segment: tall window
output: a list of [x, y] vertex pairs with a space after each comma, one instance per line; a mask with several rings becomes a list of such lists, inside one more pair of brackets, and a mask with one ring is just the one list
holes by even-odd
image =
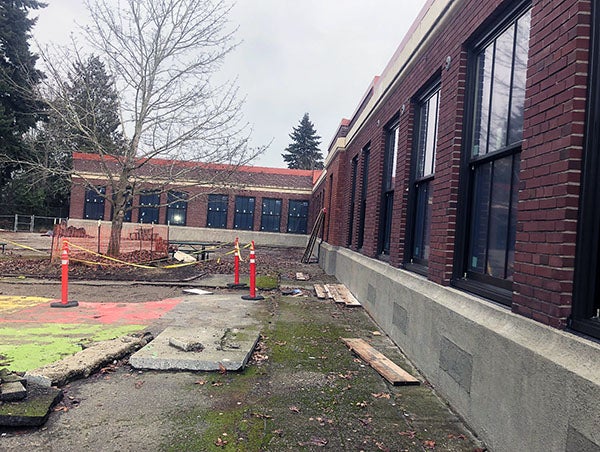
[[186, 225], [188, 197], [187, 193], [176, 191], [169, 191], [167, 194], [167, 200], [168, 204], [167, 209], [167, 223], [171, 225]]
[[93, 188], [87, 188], [85, 194], [84, 219], [97, 220], [104, 220], [104, 212], [106, 188], [104, 186], [100, 187], [101, 186]]
[[353, 238], [354, 226], [355, 203], [356, 199], [357, 178], [358, 166], [358, 156], [356, 156], [352, 159], [351, 178], [351, 191], [350, 195], [349, 218], [348, 224], [349, 228], [348, 231], [347, 246], [351, 246]]
[[261, 230], [268, 232], [279, 232], [280, 230], [281, 213], [282, 199], [277, 199], [263, 198], [262, 202], [261, 221]]
[[368, 188], [368, 177], [370, 158], [370, 145], [366, 145], [362, 151], [362, 180], [361, 193], [359, 217], [357, 248], [361, 249], [364, 244], [364, 238], [366, 214], [366, 208]]
[[[516, 210], [518, 189], [520, 156], [523, 127], [524, 105], [530, 22], [530, 10], [513, 19], [496, 35], [481, 46], [476, 56], [476, 78], [475, 82], [473, 126], [469, 149], [468, 164], [470, 176], [470, 205], [465, 268], [467, 278], [512, 292], [513, 265], [516, 230]], [[497, 298], [492, 291], [491, 296], [508, 305], [511, 301], [511, 294], [498, 292]]]
[[289, 202], [287, 233], [306, 234], [307, 232], [307, 227], [309, 207], [309, 201], [291, 200]]
[[141, 223], [158, 223], [159, 215], [160, 196], [160, 192], [156, 191], [143, 191], [140, 195], [139, 212], [138, 221]]
[[434, 177], [439, 111], [439, 104], [440, 94], [439, 85], [435, 85], [435, 87], [429, 90], [419, 99], [416, 113], [415, 136], [414, 142], [415, 150], [412, 165], [413, 176], [411, 187], [412, 216], [411, 231], [411, 246], [410, 263], [423, 267], [427, 267], [430, 247], [429, 242], [430, 232], [432, 193], [432, 182]]
[[228, 197], [227, 195], [213, 194], [208, 194], [208, 201], [207, 227], [212, 228], [227, 228]]
[[234, 229], [253, 230], [254, 211], [255, 201], [255, 197], [236, 196], [235, 201]]
[[397, 162], [399, 125], [397, 120], [396, 120], [386, 128], [386, 133], [383, 176], [382, 190], [381, 223], [381, 232], [379, 244], [379, 253], [389, 256], [391, 235], [394, 194], [395, 179]]

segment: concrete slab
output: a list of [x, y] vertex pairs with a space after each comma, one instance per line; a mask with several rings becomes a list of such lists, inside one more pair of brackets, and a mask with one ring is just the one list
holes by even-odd
[[0, 385], [0, 401], [4, 402], [8, 402], [20, 400], [25, 398], [27, 393], [25, 386], [21, 382], [17, 381], [11, 382], [3, 382]]
[[[169, 325], [150, 343], [131, 356], [129, 361], [132, 366], [140, 369], [217, 371], [223, 368], [233, 371], [242, 369], [246, 364], [260, 336], [261, 324], [256, 320], [258, 311], [262, 309], [259, 301], [245, 301], [235, 294], [225, 294], [208, 297], [188, 297], [163, 319]], [[175, 344], [185, 344], [200, 343], [205, 347], [203, 349], [192, 347], [187, 351]]]
[[50, 386], [54, 385], [61, 386], [72, 380], [80, 378], [86, 378], [93, 372], [99, 369], [104, 365], [116, 359], [118, 359], [146, 344], [146, 338], [142, 337], [125, 336], [112, 340], [99, 342], [73, 355], [39, 368], [26, 372], [25, 376], [28, 382], [43, 386]]
[[195, 280], [195, 286], [211, 288], [228, 288], [230, 283], [231, 285], [234, 281], [234, 275], [213, 274], [207, 275], [199, 279]]
[[3, 402], [0, 406], [0, 426], [15, 427], [35, 427], [43, 425], [47, 419], [51, 408], [62, 399], [63, 394], [61, 390], [54, 388], [40, 386], [34, 383], [28, 385], [26, 398], [24, 400], [12, 402]]

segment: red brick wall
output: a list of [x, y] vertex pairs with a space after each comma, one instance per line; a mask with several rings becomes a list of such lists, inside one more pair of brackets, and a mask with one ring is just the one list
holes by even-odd
[[[533, 0], [532, 19], [518, 206], [518, 230], [516, 239], [513, 311], [562, 329], [570, 315], [581, 162], [587, 89], [590, 0]], [[328, 176], [334, 175], [332, 221], [339, 225], [330, 227], [329, 243], [345, 246], [348, 241], [352, 158], [359, 154], [352, 248], [357, 250], [362, 169], [362, 148], [370, 142], [371, 152], [364, 245], [360, 252], [371, 257], [377, 257], [381, 212], [381, 190], [385, 144], [384, 126], [400, 112], [400, 133], [390, 256], [390, 265], [401, 266], [404, 261], [407, 218], [407, 200], [414, 121], [414, 98], [438, 75], [441, 81], [438, 142], [434, 182], [428, 279], [440, 284], [450, 284], [453, 276], [456, 244], [462, 243], [457, 233], [463, 145], [466, 101], [469, 96], [467, 82], [468, 51], [473, 41], [495, 26], [519, 2], [495, 0], [465, 0], [420, 53], [416, 62], [404, 72], [396, 86], [363, 126], [351, 139], [344, 152], [339, 152], [328, 166]], [[327, 201], [329, 185], [323, 184]], [[451, 63], [446, 67], [447, 56]]]
[[[173, 189], [188, 193], [190, 200], [188, 201], [186, 226], [195, 227], [206, 227], [207, 217], [208, 194], [211, 193], [228, 195], [227, 228], [233, 229], [235, 210], [235, 195], [255, 197], [254, 226], [254, 231], [260, 231], [261, 223], [261, 210], [263, 198], [282, 199], [282, 205], [280, 227], [280, 232], [287, 232], [289, 201], [294, 200], [310, 201], [310, 194], [273, 192], [254, 190], [233, 190], [229, 189], [215, 192], [186, 186], [187, 187], [173, 187]], [[71, 191], [70, 218], [83, 218], [85, 199], [85, 187], [81, 184], [75, 183]], [[132, 223], [138, 221], [139, 193], [133, 199]], [[166, 224], [167, 219], [167, 208], [164, 204], [159, 207], [159, 223]], [[111, 213], [111, 204], [105, 201], [105, 211], [104, 218], [109, 221]], [[312, 226], [313, 219], [309, 215], [307, 228], [309, 233]], [[166, 193], [162, 193], [161, 198], [161, 204], [166, 203]], [[107, 197], [111, 197], [110, 188], [107, 188]], [[105, 185], [105, 183], [99, 180], [96, 185]]]
[[516, 245], [513, 310], [519, 313], [556, 327], [563, 328], [571, 311], [576, 234], [587, 88], [590, 22], [590, 1], [571, 1], [535, 2], [533, 8], [524, 132], [525, 141], [522, 153], [517, 237]]

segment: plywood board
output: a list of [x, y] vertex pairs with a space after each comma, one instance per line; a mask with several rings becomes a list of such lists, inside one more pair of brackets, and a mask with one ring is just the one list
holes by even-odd
[[323, 285], [318, 284], [314, 284], [314, 288], [317, 298], [321, 299], [325, 299], [328, 298], [328, 295]]
[[355, 307], [361, 306], [361, 304], [353, 295], [346, 286], [342, 284], [337, 284], [336, 287], [337, 291], [344, 300], [344, 302], [346, 306]]
[[325, 287], [329, 294], [330, 294], [330, 298], [331, 298], [337, 303], [344, 303], [345, 305], [345, 301], [342, 295], [338, 292], [336, 284], [329, 284], [325, 286]]
[[414, 377], [393, 362], [362, 339], [356, 338], [342, 338], [342, 340], [349, 348], [387, 380], [394, 385], [416, 385], [420, 384], [419, 380]]

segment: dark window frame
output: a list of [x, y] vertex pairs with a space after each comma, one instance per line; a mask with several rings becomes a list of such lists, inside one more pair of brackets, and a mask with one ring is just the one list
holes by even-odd
[[288, 214], [287, 233], [305, 234], [307, 233], [308, 219], [310, 204], [308, 200], [300, 200], [290, 199], [288, 202]]
[[[261, 207], [261, 231], [268, 232], [280, 232], [281, 221], [282, 205], [283, 202], [281, 198], [262, 198]], [[266, 213], [266, 208], [269, 213]]]
[[208, 228], [227, 229], [227, 224], [228, 210], [229, 196], [221, 194], [209, 194], [207, 201], [207, 214], [206, 227]]
[[[463, 148], [459, 189], [460, 197], [459, 204], [460, 208], [457, 223], [457, 233], [452, 284], [461, 289], [475, 293], [508, 306], [512, 304], [512, 281], [507, 277], [503, 279], [471, 270], [474, 260], [469, 267], [469, 257], [472, 247], [477, 245], [476, 236], [482, 241], [483, 237], [472, 235], [476, 225], [475, 221], [482, 218], [472, 214], [473, 204], [481, 195], [481, 191], [475, 191], [476, 178], [482, 176], [486, 164], [491, 165], [491, 174], [495, 174], [494, 162], [498, 162], [501, 171], [503, 159], [512, 158], [509, 177], [511, 186], [508, 203], [506, 225], [507, 230], [504, 267], [505, 275], [508, 275], [511, 237], [512, 239], [512, 250], [514, 254], [514, 238], [510, 235], [516, 233], [513, 229], [516, 212], [516, 193], [522, 141], [522, 128], [520, 139], [514, 142], [510, 141], [511, 133], [509, 120], [506, 121], [506, 130], [505, 145], [483, 155], [473, 155], [475, 143], [476, 128], [480, 133], [481, 117], [475, 115], [479, 98], [476, 94], [481, 94], [481, 101], [486, 100], [482, 88], [477, 86], [480, 76], [478, 72], [480, 58], [485, 58], [485, 52], [493, 45], [494, 68], [497, 62], [495, 48], [500, 38], [524, 16], [531, 13], [531, 2], [525, 1], [513, 6], [512, 10], [504, 10], [499, 21], [498, 14], [494, 16], [495, 23], [482, 38], [471, 46], [468, 59], [467, 86], [470, 91], [469, 100], [465, 109], [465, 117], [463, 133]], [[492, 235], [489, 228], [494, 219], [492, 210], [488, 210], [487, 215], [484, 219], [487, 223], [485, 241], [485, 272], [490, 272], [487, 261], [490, 255]], [[512, 112], [516, 86], [514, 82], [516, 38], [513, 34], [513, 50], [511, 62], [510, 91], [508, 111]], [[490, 179], [488, 208], [491, 209], [494, 180]], [[487, 113], [491, 117], [493, 96], [494, 92], [490, 91], [489, 105], [490, 109]], [[489, 143], [490, 133], [487, 128], [486, 144]], [[491, 76], [492, 83], [496, 74], [492, 71]]]
[[85, 193], [83, 218], [91, 220], [104, 220], [106, 190], [106, 186], [95, 186], [95, 188], [90, 187], [86, 187]]
[[[167, 203], [166, 224], [180, 226], [185, 226], [187, 223], [187, 212], [189, 195], [185, 192], [176, 190], [169, 190], [167, 193]], [[182, 220], [177, 222], [172, 221], [178, 213], [182, 215]]]
[[[255, 197], [239, 195], [235, 197], [234, 225], [234, 229], [245, 230], [254, 230], [254, 216], [256, 201]], [[247, 209], [243, 208], [247, 205]], [[249, 208], [251, 204], [252, 209]]]
[[[600, 277], [598, 273], [600, 269], [600, 210], [597, 206], [600, 199], [600, 143], [600, 65], [600, 6], [592, 2], [591, 11], [592, 23], [591, 34], [587, 109], [586, 118], [586, 127], [582, 171], [582, 179], [578, 226], [574, 278], [573, 301], [572, 315], [569, 320], [569, 328], [585, 334], [600, 339]], [[596, 274], [595, 278], [589, 277]]]
[[[411, 169], [409, 183], [408, 215], [406, 232], [405, 263], [406, 269], [428, 276], [428, 260], [423, 256], [416, 256], [415, 246], [418, 239], [417, 228], [422, 227], [422, 222], [426, 222], [430, 229], [431, 217], [428, 222], [420, 215], [422, 207], [428, 208], [420, 204], [423, 190], [430, 198], [435, 172], [435, 161], [437, 153], [437, 141], [438, 137], [441, 90], [441, 83], [439, 73], [434, 77], [435, 81], [429, 82], [426, 87], [418, 93], [413, 102], [415, 109], [412, 150]], [[422, 116], [425, 112], [429, 113], [430, 101], [436, 96], [436, 107], [431, 167], [428, 173], [425, 169], [425, 164], [427, 160], [429, 136], [428, 135], [429, 129], [423, 130], [424, 121]], [[427, 211], [422, 213], [431, 215], [431, 208]], [[423, 160], [422, 172], [419, 163]], [[423, 143], [422, 137], [427, 140]]]
[[358, 234], [357, 247], [360, 251], [363, 248], [366, 222], [366, 210], [368, 190], [370, 158], [370, 143], [363, 147], [361, 152], [362, 164], [362, 174], [361, 197], [359, 209]]
[[391, 247], [391, 238], [393, 223], [393, 211], [395, 184], [395, 178], [397, 169], [398, 155], [399, 127], [400, 126], [399, 115], [396, 115], [384, 128], [385, 140], [382, 183], [381, 190], [381, 195], [379, 233], [378, 247], [377, 254], [381, 257], [386, 258], [389, 256]]
[[357, 155], [352, 158], [351, 163], [351, 189], [350, 198], [349, 213], [348, 226], [347, 247], [351, 247], [353, 242], [354, 224], [356, 201], [357, 178], [358, 176], [358, 162], [359, 156]]
[[[149, 224], [159, 224], [160, 214], [160, 202], [161, 192], [158, 190], [150, 190], [142, 190], [139, 195], [138, 218], [138, 223]], [[149, 215], [156, 220], [143, 221], [146, 214], [153, 214]]]

